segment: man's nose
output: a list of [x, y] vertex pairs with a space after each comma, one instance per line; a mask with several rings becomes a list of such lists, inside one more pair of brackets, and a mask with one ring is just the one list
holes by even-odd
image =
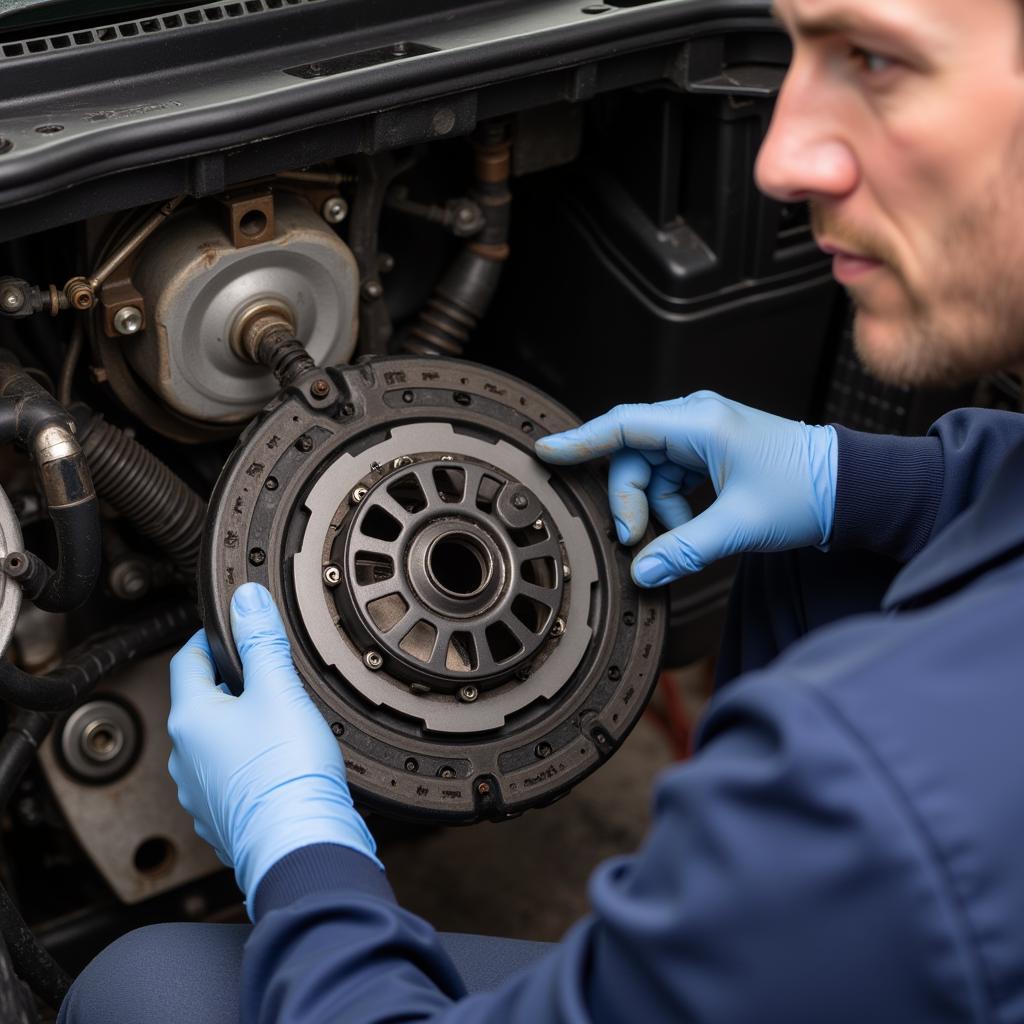
[[837, 118], [813, 81], [806, 75], [791, 70], [780, 93], [769, 129], [758, 155], [755, 170], [756, 184], [766, 195], [785, 203], [817, 199], [841, 199], [856, 189], [860, 173], [856, 157], [850, 144], [839, 132]]

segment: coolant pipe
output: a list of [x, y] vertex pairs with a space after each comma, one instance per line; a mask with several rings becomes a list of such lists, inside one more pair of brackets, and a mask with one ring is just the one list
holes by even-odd
[[41, 558], [30, 552], [9, 552], [0, 564], [7, 575], [20, 584], [26, 597], [42, 610], [50, 612], [68, 611], [83, 605], [96, 585], [100, 571], [100, 522], [98, 502], [84, 456], [74, 433], [74, 425], [67, 411], [23, 369], [12, 354], [3, 350], [0, 354], [0, 443], [14, 442], [27, 450], [36, 464], [57, 542], [57, 566], [54, 570]]

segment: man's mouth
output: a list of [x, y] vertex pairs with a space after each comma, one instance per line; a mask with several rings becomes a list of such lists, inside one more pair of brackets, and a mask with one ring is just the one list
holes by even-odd
[[818, 240], [817, 244], [822, 251], [833, 256], [833, 275], [838, 282], [844, 285], [851, 284], [861, 279], [873, 271], [883, 266], [883, 262], [865, 255], [846, 250], [834, 244], [824, 240]]

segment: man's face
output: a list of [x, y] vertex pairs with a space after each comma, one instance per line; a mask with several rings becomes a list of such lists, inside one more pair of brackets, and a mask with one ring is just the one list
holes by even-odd
[[855, 339], [861, 359], [883, 380], [908, 384], [951, 383], [1024, 362], [1024, 29], [1018, 0], [776, 0], [776, 14], [794, 40], [794, 58], [756, 167], [760, 189], [783, 202], [810, 200], [815, 239], [834, 256], [834, 276], [847, 288], [857, 308]]

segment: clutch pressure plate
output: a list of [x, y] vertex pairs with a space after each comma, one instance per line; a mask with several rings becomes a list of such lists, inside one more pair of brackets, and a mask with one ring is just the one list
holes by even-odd
[[388, 358], [312, 372], [284, 391], [247, 430], [226, 465], [211, 502], [201, 572], [204, 619], [223, 676], [237, 691], [242, 672], [230, 635], [228, 609], [233, 589], [252, 579], [270, 588], [283, 612], [300, 675], [343, 747], [354, 796], [370, 808], [408, 818], [461, 821], [504, 817], [558, 798], [614, 751], [634, 724], [655, 684], [665, 625], [663, 597], [638, 590], [629, 579], [629, 553], [615, 543], [601, 465], [555, 470], [532, 456], [534, 440], [578, 424], [568, 411], [527, 384], [485, 367], [443, 359]]

